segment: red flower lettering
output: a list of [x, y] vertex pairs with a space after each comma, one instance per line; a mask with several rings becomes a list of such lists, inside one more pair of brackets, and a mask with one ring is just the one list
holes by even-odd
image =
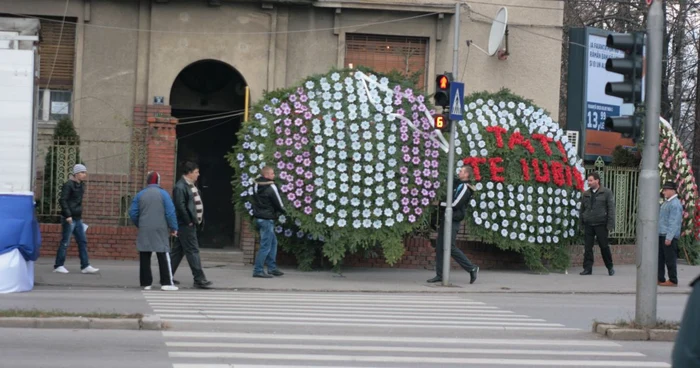
[[498, 166], [504, 160], [500, 157], [496, 157], [494, 158], [490, 158], [489, 161], [491, 180], [497, 182], [504, 182], [505, 178], [503, 176], [499, 175], [504, 172], [505, 168]]
[[499, 148], [503, 148], [503, 134], [506, 133], [506, 129], [503, 127], [499, 126], [493, 127], [494, 126], [490, 126], [486, 128], [487, 133], [488, 132], [493, 133], [496, 139], [497, 147]]

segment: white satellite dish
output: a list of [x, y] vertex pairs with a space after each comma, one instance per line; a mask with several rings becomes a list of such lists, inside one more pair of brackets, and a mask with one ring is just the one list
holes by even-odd
[[[481, 48], [471, 40], [466, 41], [468, 46], [474, 45], [478, 49], [489, 56], [493, 56], [498, 53], [500, 59], [505, 60], [501, 57], [505, 56], [507, 59], [507, 50], [501, 51], [499, 52], [500, 47], [507, 32], [507, 25], [508, 13], [506, 7], [501, 7], [492, 22], [488, 43], [488, 51]], [[507, 39], [506, 44], [507, 46]]]
[[506, 7], [501, 7], [493, 21], [490, 33], [488, 44], [488, 55], [491, 56], [495, 55], [499, 48], [503, 40], [507, 27], [508, 13]]

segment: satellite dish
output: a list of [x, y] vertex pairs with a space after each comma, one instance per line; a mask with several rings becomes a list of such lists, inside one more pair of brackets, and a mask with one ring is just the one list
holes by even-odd
[[507, 23], [508, 15], [506, 7], [501, 7], [493, 21], [491, 28], [488, 44], [488, 55], [491, 56], [495, 55], [499, 48], [504, 37], [507, 27]]
[[[488, 43], [488, 51], [483, 49], [471, 40], [467, 40], [467, 46], [474, 46], [482, 52], [490, 56], [498, 55], [499, 59], [504, 60], [506, 59], [508, 54], [506, 50], [499, 50], [501, 44], [507, 33], [507, 19], [508, 17], [507, 8], [501, 7], [492, 22]], [[507, 46], [507, 37], [506, 39], [506, 48]]]

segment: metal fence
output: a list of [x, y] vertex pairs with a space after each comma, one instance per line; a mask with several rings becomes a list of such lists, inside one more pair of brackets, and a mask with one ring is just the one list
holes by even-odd
[[601, 179], [601, 185], [611, 189], [615, 197], [616, 213], [615, 228], [610, 234], [610, 238], [619, 244], [628, 244], [635, 241], [636, 235], [636, 223], [638, 207], [638, 198], [639, 168], [605, 166], [599, 163], [585, 168], [587, 175], [593, 172], [599, 172]]
[[77, 162], [86, 165], [88, 172], [86, 190], [83, 202], [83, 219], [91, 224], [114, 225], [124, 225], [128, 223], [128, 211], [132, 198], [143, 186], [146, 167], [146, 130], [142, 128], [134, 128], [130, 140], [100, 139], [85, 140], [58, 138], [52, 138], [41, 142], [37, 151], [37, 172], [35, 186], [37, 201], [37, 211], [41, 221], [47, 223], [55, 223], [60, 221], [60, 209], [59, 200], [63, 184], [70, 179], [73, 167]]

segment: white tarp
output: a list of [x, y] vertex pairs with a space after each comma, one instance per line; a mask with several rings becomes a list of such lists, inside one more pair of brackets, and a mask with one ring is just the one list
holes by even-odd
[[0, 255], [0, 294], [7, 293], [32, 291], [34, 284], [34, 262], [25, 260], [17, 248], [7, 253]]
[[6, 50], [0, 49], [0, 122], [0, 160], [3, 164], [3, 172], [0, 178], [0, 192], [5, 191], [13, 192], [22, 191], [31, 191], [34, 134], [33, 127], [34, 59], [34, 50]]

